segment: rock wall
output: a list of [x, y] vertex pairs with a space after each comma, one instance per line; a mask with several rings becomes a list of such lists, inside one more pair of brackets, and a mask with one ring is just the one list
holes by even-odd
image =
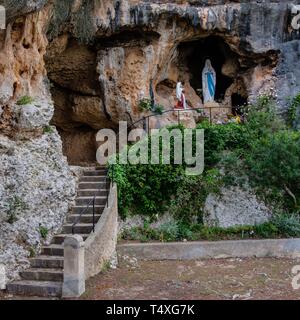
[[20, 1], [17, 8], [11, 7], [7, 13], [7, 30], [0, 30], [0, 263], [5, 265], [9, 281], [17, 277], [19, 271], [29, 266], [28, 258], [38, 253], [42, 243], [49, 241], [52, 235], [60, 229], [72, 203], [75, 195], [75, 179], [62, 152], [62, 143], [56, 128], [49, 125], [54, 113], [54, 107], [49, 88], [49, 82], [46, 75], [44, 56], [48, 42], [44, 32], [48, 11], [38, 11], [46, 1]]
[[[56, 110], [53, 123], [66, 132], [69, 137], [73, 135], [76, 144], [76, 131], [83, 129], [88, 144], [89, 137], [93, 137], [97, 128], [114, 127], [119, 120], [134, 122], [146, 114], [139, 109], [139, 101], [150, 96], [150, 83], [154, 92], [156, 103], [164, 106], [165, 109], [172, 109], [175, 103], [175, 85], [178, 80], [185, 81], [186, 95], [190, 107], [203, 107], [201, 92], [201, 75], [205, 58], [209, 55], [217, 72], [217, 106], [225, 108], [225, 113], [231, 113], [231, 106], [237, 107], [248, 101], [254, 101], [259, 95], [270, 94], [277, 98], [282, 113], [286, 112], [287, 97], [295, 96], [300, 91], [299, 56], [299, 33], [291, 28], [291, 15], [290, 2], [270, 0], [261, 2], [245, 1], [108, 1], [69, 0], [65, 20], [59, 19], [60, 2], [53, 1], [50, 10], [53, 14], [48, 35], [50, 42], [47, 50], [46, 63], [49, 77], [53, 85], [53, 93]], [[152, 119], [151, 126], [158, 127], [168, 123], [177, 121], [177, 114], [170, 113]], [[194, 112], [186, 115], [186, 124], [193, 126], [198, 119]], [[69, 159], [74, 160], [74, 155], [69, 150]]]
[[[266, 0], [262, 1], [192, 0], [188, 1], [86, 0], [24, 0], [20, 1], [0, 0], [0, 5], [7, 7], [7, 29], [0, 31], [0, 182], [1, 222], [0, 226], [1, 260], [11, 261], [9, 274], [14, 275], [13, 268], [29, 255], [29, 247], [39, 247], [41, 240], [37, 226], [41, 223], [53, 231], [59, 228], [74, 194], [74, 180], [62, 151], [68, 157], [69, 163], [93, 162], [96, 148], [94, 136], [97, 130], [103, 128], [116, 128], [118, 120], [136, 121], [148, 112], [140, 111], [139, 100], [150, 97], [150, 88], [154, 93], [156, 103], [163, 105], [165, 109], [173, 108], [175, 101], [175, 85], [178, 80], [185, 81], [187, 101], [191, 107], [202, 107], [201, 86], [201, 73], [206, 56], [210, 56], [217, 73], [217, 106], [227, 110], [244, 102], [255, 100], [259, 94], [272, 94], [277, 98], [282, 114], [287, 110], [287, 98], [300, 93], [300, 32], [291, 29], [291, 18], [290, 1]], [[162, 116], [153, 118], [150, 123], [151, 128], [177, 121], [177, 113], [172, 112]], [[194, 126], [199, 116], [189, 112], [183, 119], [188, 126]], [[17, 221], [11, 224], [7, 222], [14, 207], [22, 209]]]

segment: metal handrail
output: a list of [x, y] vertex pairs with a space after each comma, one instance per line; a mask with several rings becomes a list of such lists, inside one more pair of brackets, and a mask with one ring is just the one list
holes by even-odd
[[[160, 113], [153, 113], [136, 121], [130, 125], [127, 129], [129, 129], [143, 121], [143, 122], [150, 119], [150, 118], [155, 117], [162, 116], [168, 113], [175, 112], [177, 112], [178, 116], [178, 124], [180, 124], [180, 112], [187, 112], [203, 110], [204, 111], [208, 109], [210, 111], [209, 120], [210, 118], [210, 123], [212, 123], [212, 109], [231, 109], [231, 110], [235, 109], [237, 110], [241, 108], [239, 107], [228, 107], [213, 106], [209, 107], [194, 108], [184, 109], [178, 109], [174, 108], [166, 110]], [[148, 123], [148, 135], [149, 133], [149, 122]], [[118, 134], [121, 132], [117, 132]]]
[[[95, 193], [93, 197], [89, 202], [85, 208], [81, 211], [79, 215], [75, 221], [72, 225], [72, 232], [73, 236], [75, 233], [74, 231], [76, 226], [79, 222], [80, 221], [82, 216], [86, 213], [91, 206], [93, 206], [93, 232], [95, 232], [95, 224], [96, 226], [95, 217], [95, 205], [97, 194], [97, 192], [101, 190], [102, 189], [98, 189]], [[105, 206], [108, 206], [109, 192], [109, 181], [110, 183], [109, 175], [109, 171], [108, 173], [107, 171], [105, 180], [106, 179], [105, 183], [107, 192]]]

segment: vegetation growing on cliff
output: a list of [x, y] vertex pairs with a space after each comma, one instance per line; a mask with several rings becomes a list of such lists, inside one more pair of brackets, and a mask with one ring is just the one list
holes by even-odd
[[[292, 129], [276, 115], [274, 101], [267, 97], [261, 97], [256, 104], [245, 108], [245, 121], [241, 125], [233, 123], [225, 125], [210, 124], [206, 122], [201, 123], [197, 127], [205, 130], [205, 170], [202, 176], [194, 177], [184, 175], [185, 165], [114, 165], [114, 179], [118, 183], [119, 193], [120, 212], [123, 217], [132, 214], [138, 214], [147, 216], [151, 219], [168, 211], [172, 213], [180, 225], [190, 225], [196, 215], [199, 223], [202, 224], [204, 202], [209, 194], [219, 192], [223, 186], [243, 186], [246, 182], [255, 190], [257, 195], [272, 207], [275, 212], [284, 212], [288, 220], [291, 215], [299, 213], [300, 185], [300, 132]], [[280, 233], [281, 227], [274, 233]], [[181, 130], [185, 128], [178, 126]]]

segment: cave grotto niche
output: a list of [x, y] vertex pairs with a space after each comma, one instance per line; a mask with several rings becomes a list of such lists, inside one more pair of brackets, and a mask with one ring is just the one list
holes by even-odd
[[[56, 126], [63, 142], [63, 152], [67, 156], [69, 164], [78, 165], [95, 162], [97, 145], [95, 137], [99, 129], [108, 128], [116, 130], [118, 126], [117, 118], [119, 115], [114, 114], [115, 118], [112, 117], [105, 104], [106, 98], [99, 76], [97, 72], [100, 52], [108, 50], [112, 48], [128, 48], [128, 52], [132, 48], [142, 48], [159, 39], [159, 34], [155, 32], [142, 32], [138, 30], [125, 30], [108, 37], [102, 36], [96, 37], [94, 41], [88, 45], [80, 43], [69, 34], [63, 34], [55, 38], [49, 42], [45, 59], [48, 77], [51, 83], [51, 94], [54, 102], [55, 110], [54, 116], [51, 124]], [[107, 76], [108, 82], [114, 82], [113, 75]], [[127, 121], [132, 121], [129, 113]], [[128, 116], [125, 113], [123, 117]]]
[[202, 90], [202, 71], [205, 65], [206, 58], [210, 58], [212, 65], [216, 72], [217, 78], [216, 97], [216, 101], [220, 102], [224, 99], [226, 90], [228, 89], [233, 82], [233, 79], [222, 73], [222, 68], [228, 59], [235, 60], [235, 55], [221, 38], [213, 36], [190, 42], [181, 43], [178, 48], [180, 68], [190, 74], [190, 83], [193, 89], [197, 92], [198, 89]]
[[97, 49], [92, 45], [79, 44], [78, 41], [65, 34], [56, 38], [49, 43], [45, 59], [47, 73], [51, 84], [50, 88], [55, 110], [51, 124], [57, 128], [62, 139], [63, 147], [63, 152], [71, 165], [86, 165], [95, 163], [96, 157], [97, 146], [95, 137], [99, 129], [111, 127], [109, 116], [106, 111], [103, 103], [102, 94], [98, 78], [97, 69]]
[[[242, 75], [245, 70], [239, 65], [239, 56], [234, 52], [231, 49], [224, 39], [218, 36], [209, 36], [198, 39], [182, 42], [178, 45], [171, 62], [167, 67], [169, 70], [165, 71], [166, 77], [159, 82], [156, 87], [156, 92], [163, 101], [167, 101], [169, 96], [175, 93], [176, 81], [185, 81], [186, 94], [188, 103], [191, 107], [196, 108], [203, 107], [202, 88], [202, 72], [207, 58], [211, 59], [212, 65], [216, 72], [217, 81], [215, 101], [219, 103], [220, 107], [239, 107], [248, 102], [248, 95]], [[170, 106], [176, 102], [174, 101], [168, 103]]]

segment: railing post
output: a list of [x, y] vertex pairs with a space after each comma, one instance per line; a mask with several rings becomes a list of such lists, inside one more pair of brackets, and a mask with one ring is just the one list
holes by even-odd
[[82, 237], [78, 235], [71, 236], [66, 236], [64, 243], [64, 277], [62, 295], [63, 298], [71, 298], [80, 297], [85, 291], [85, 279], [84, 256], [84, 242]]
[[6, 288], [6, 280], [7, 282], [6, 275], [6, 269], [4, 265], [2, 264], [0, 264], [0, 290], [5, 290]]
[[96, 196], [94, 196], [93, 201], [93, 234], [95, 231], [95, 202]]

